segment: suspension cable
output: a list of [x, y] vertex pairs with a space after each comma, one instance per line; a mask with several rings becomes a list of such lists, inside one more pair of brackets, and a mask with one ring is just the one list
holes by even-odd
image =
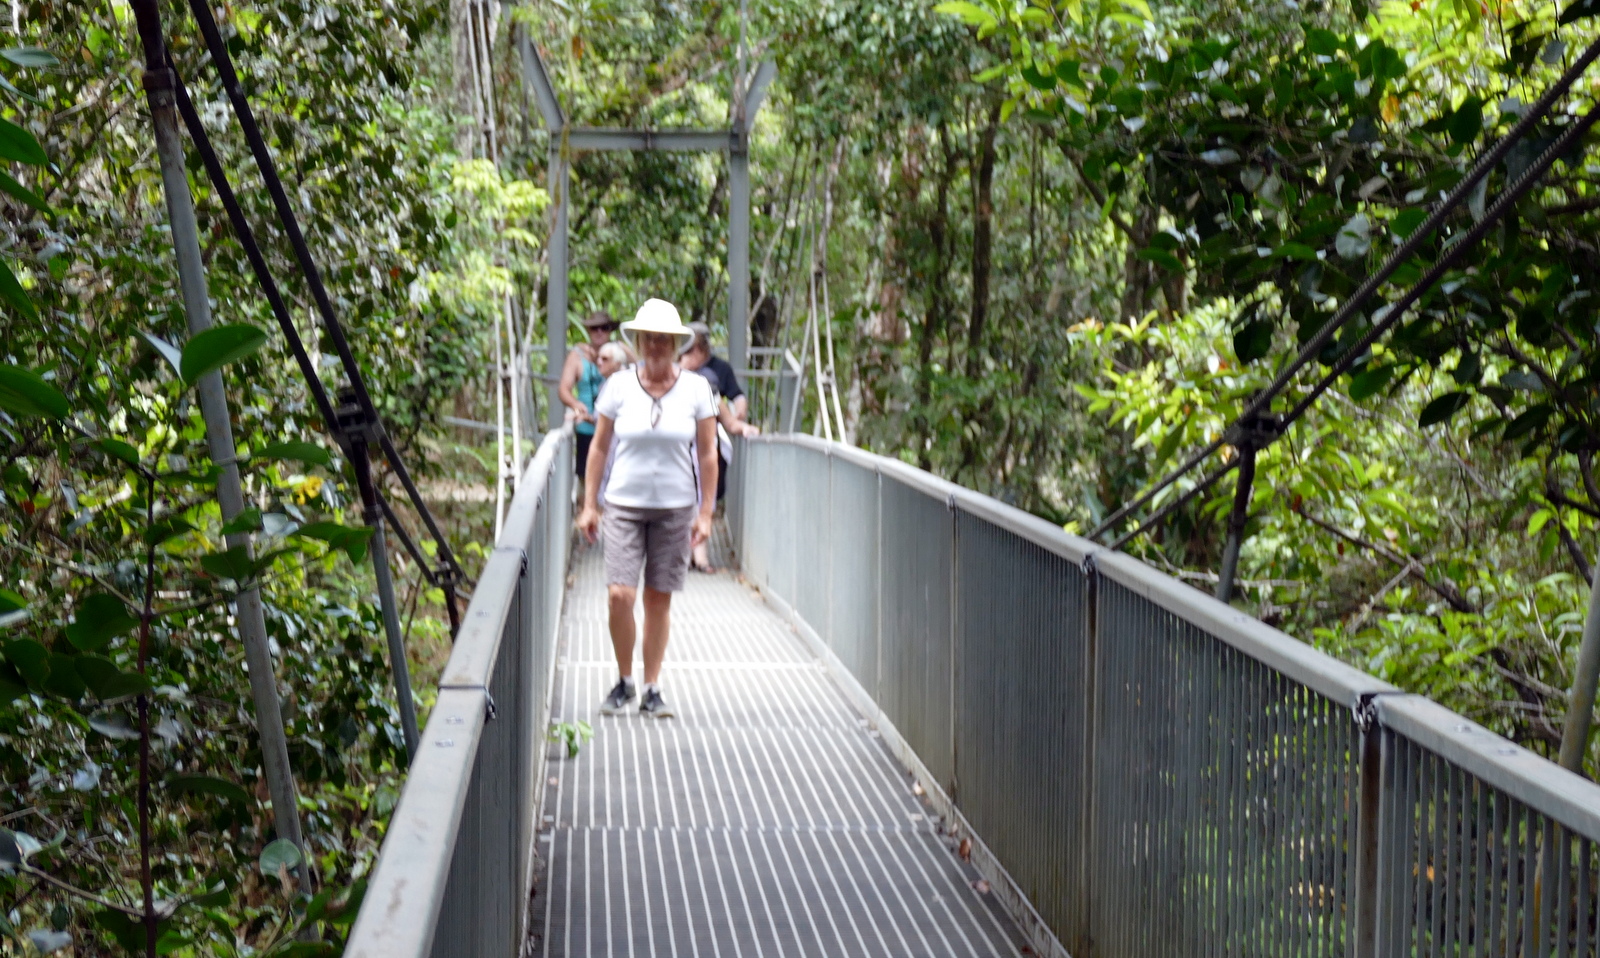
[[[1403, 296], [1385, 309], [1382, 319], [1342, 353], [1313, 387], [1275, 426], [1279, 437], [1314, 404], [1341, 376], [1345, 374], [1377, 339], [1399, 322], [1425, 293], [1437, 284], [1465, 254], [1466, 250], [1483, 238], [1546, 173], [1554, 163], [1576, 147], [1581, 139], [1600, 121], [1600, 105], [1596, 105], [1567, 127], [1514, 182], [1501, 192], [1479, 221], [1451, 242], [1439, 259]], [[1115, 550], [1150, 528], [1238, 465], [1236, 458], [1227, 465], [1213, 472], [1191, 489], [1110, 545]], [[1224, 435], [1231, 436], [1239, 430], [1245, 420], [1242, 416]]]
[[467, 578], [394, 445], [375, 408], [359, 366], [335, 312], [330, 297], [301, 230], [272, 157], [239, 82], [238, 76], [206, 0], [190, 0], [190, 7], [208, 49], [213, 64], [278, 213], [279, 221], [292, 247], [324, 327], [339, 356], [357, 404], [370, 431], [438, 547], [441, 558], [456, 579]]
[[[1545, 119], [1557, 100], [1567, 92], [1600, 55], [1600, 38], [1584, 49], [1582, 54], [1497, 143], [1477, 160], [1449, 194], [1445, 196], [1424, 221], [1366, 279], [1270, 383], [1247, 404], [1237, 421], [1249, 421], [1264, 412], [1300, 370], [1318, 356], [1336, 332], [1355, 316], [1379, 287], [1419, 250], [1450, 214], [1466, 202], [1475, 188], [1538, 123]], [[1146, 491], [1108, 516], [1088, 536], [1095, 540], [1228, 443], [1231, 431], [1224, 432]]]

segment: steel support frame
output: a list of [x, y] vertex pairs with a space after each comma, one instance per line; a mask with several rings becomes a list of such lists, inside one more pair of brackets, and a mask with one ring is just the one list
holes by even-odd
[[729, 272], [728, 359], [742, 376], [749, 372], [749, 275], [750, 199], [748, 134], [777, 70], [771, 60], [760, 63], [743, 97], [737, 97], [731, 128], [721, 130], [677, 129], [653, 130], [570, 126], [537, 45], [524, 29], [516, 36], [525, 85], [529, 88], [549, 136], [548, 180], [551, 206], [551, 230], [548, 242], [547, 333], [549, 427], [558, 429], [566, 415], [558, 394], [560, 372], [566, 361], [569, 300], [569, 228], [571, 155], [578, 151], [652, 151], [721, 152], [728, 153], [730, 193], [727, 267]]

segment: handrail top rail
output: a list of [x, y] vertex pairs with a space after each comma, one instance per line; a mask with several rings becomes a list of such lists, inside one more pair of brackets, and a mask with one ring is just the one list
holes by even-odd
[[1411, 694], [1327, 654], [1126, 554], [1109, 550], [1007, 504], [939, 478], [902, 461], [811, 436], [773, 433], [746, 440], [806, 448], [891, 478], [1015, 534], [1141, 596], [1308, 689], [1358, 711], [1358, 721], [1370, 720], [1451, 762], [1490, 785], [1578, 833], [1600, 840], [1600, 786], [1422, 696]]
[[1295, 681], [1347, 707], [1354, 707], [1363, 697], [1398, 692], [1399, 688], [1338, 660], [1134, 558], [1069, 533], [1047, 521], [988, 496], [944, 480], [905, 462], [838, 443], [804, 435], [777, 434], [758, 436], [748, 441], [788, 444], [807, 448], [889, 477], [990, 522], [1146, 598]]

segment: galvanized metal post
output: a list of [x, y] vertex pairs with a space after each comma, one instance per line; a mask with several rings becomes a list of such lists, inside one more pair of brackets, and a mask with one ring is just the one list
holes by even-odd
[[566, 358], [566, 346], [568, 311], [568, 219], [570, 196], [569, 164], [560, 141], [561, 130], [551, 132], [548, 181], [553, 211], [553, 218], [548, 250], [547, 329], [549, 408], [548, 427], [555, 430], [562, 425], [566, 410], [559, 397], [559, 381]]
[[[143, 79], [148, 99], [188, 329], [192, 336], [212, 327], [209, 293], [180, 135], [175, 96], [175, 75], [169, 65], [158, 5], [152, 0], [137, 0], [133, 4], [147, 61]], [[250, 586], [236, 596], [237, 628], [245, 650], [263, 762], [278, 835], [304, 850], [304, 846], [273, 664], [258, 586]], [[231, 520], [245, 510], [245, 503], [231, 428], [231, 419], [221, 373], [216, 370], [200, 378], [197, 388], [211, 458], [218, 467], [217, 494], [223, 520]], [[242, 533], [226, 536], [227, 547], [251, 549], [251, 535]], [[312, 889], [304, 854], [296, 870], [302, 892]]]
[[1256, 465], [1256, 448], [1253, 442], [1245, 441], [1237, 449], [1241, 459], [1236, 480], [1235, 497], [1228, 521], [1228, 533], [1215, 596], [1220, 601], [1226, 603], [1231, 601], [1243, 535], [1248, 519], [1248, 512]]
[[748, 342], [749, 336], [748, 318], [750, 289], [749, 262], [750, 199], [748, 135], [742, 121], [734, 129], [729, 159], [729, 181], [730, 187], [728, 257], [729, 291], [728, 314], [728, 360], [738, 372], [743, 373], [749, 366]]
[[1075, 945], [1074, 954], [1089, 958], [1096, 954], [1096, 931], [1094, 909], [1094, 891], [1098, 885], [1094, 880], [1093, 848], [1097, 816], [1098, 785], [1096, 769], [1098, 730], [1098, 661], [1100, 577], [1094, 556], [1091, 552], [1083, 561], [1084, 595], [1083, 619], [1084, 625], [1084, 712], [1081, 726], [1084, 737], [1084, 766], [1081, 779], [1087, 796], [1082, 805], [1079, 872], [1076, 891], [1082, 924], [1082, 939]]
[[372, 477], [369, 446], [377, 430], [377, 424], [367, 422], [353, 395], [347, 390], [337, 411], [344, 450], [356, 476], [357, 486], [363, 501], [363, 520], [373, 531], [369, 546], [379, 598], [380, 609], [385, 631], [398, 708], [409, 759], [415, 758], [420, 738], [409, 674], [409, 665], [398, 615], [398, 604], [388, 560], [381, 506]]
[[1600, 563], [1596, 563], [1582, 637], [1559, 752], [1559, 764], [1570, 771], [1583, 775], [1583, 761], [1586, 754], [1596, 696], [1597, 682], [1600, 678]]
[[1359, 795], [1357, 808], [1356, 865], [1353, 886], [1353, 922], [1354, 938], [1352, 958], [1377, 958], [1378, 918], [1381, 900], [1379, 893], [1379, 847], [1382, 798], [1384, 791], [1382, 751], [1383, 731], [1378, 719], [1374, 695], [1364, 695], [1354, 708], [1356, 724], [1360, 732]]

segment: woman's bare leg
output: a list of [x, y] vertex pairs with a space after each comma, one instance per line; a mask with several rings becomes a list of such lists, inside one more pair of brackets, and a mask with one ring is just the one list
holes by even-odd
[[[635, 588], [613, 584], [608, 586], [609, 602], [609, 627], [620, 676], [624, 678], [631, 677], [636, 636], [636, 626], [634, 616], [634, 607], [637, 593]], [[646, 648], [647, 662], [649, 646], [647, 618]], [[646, 606], [648, 616], [650, 590], [647, 589]], [[660, 656], [656, 661], [659, 669]]]
[[[671, 593], [659, 591], [645, 585], [644, 592], [644, 680], [647, 685], [658, 682], [669, 636]], [[629, 647], [631, 655], [632, 636], [630, 631]]]

